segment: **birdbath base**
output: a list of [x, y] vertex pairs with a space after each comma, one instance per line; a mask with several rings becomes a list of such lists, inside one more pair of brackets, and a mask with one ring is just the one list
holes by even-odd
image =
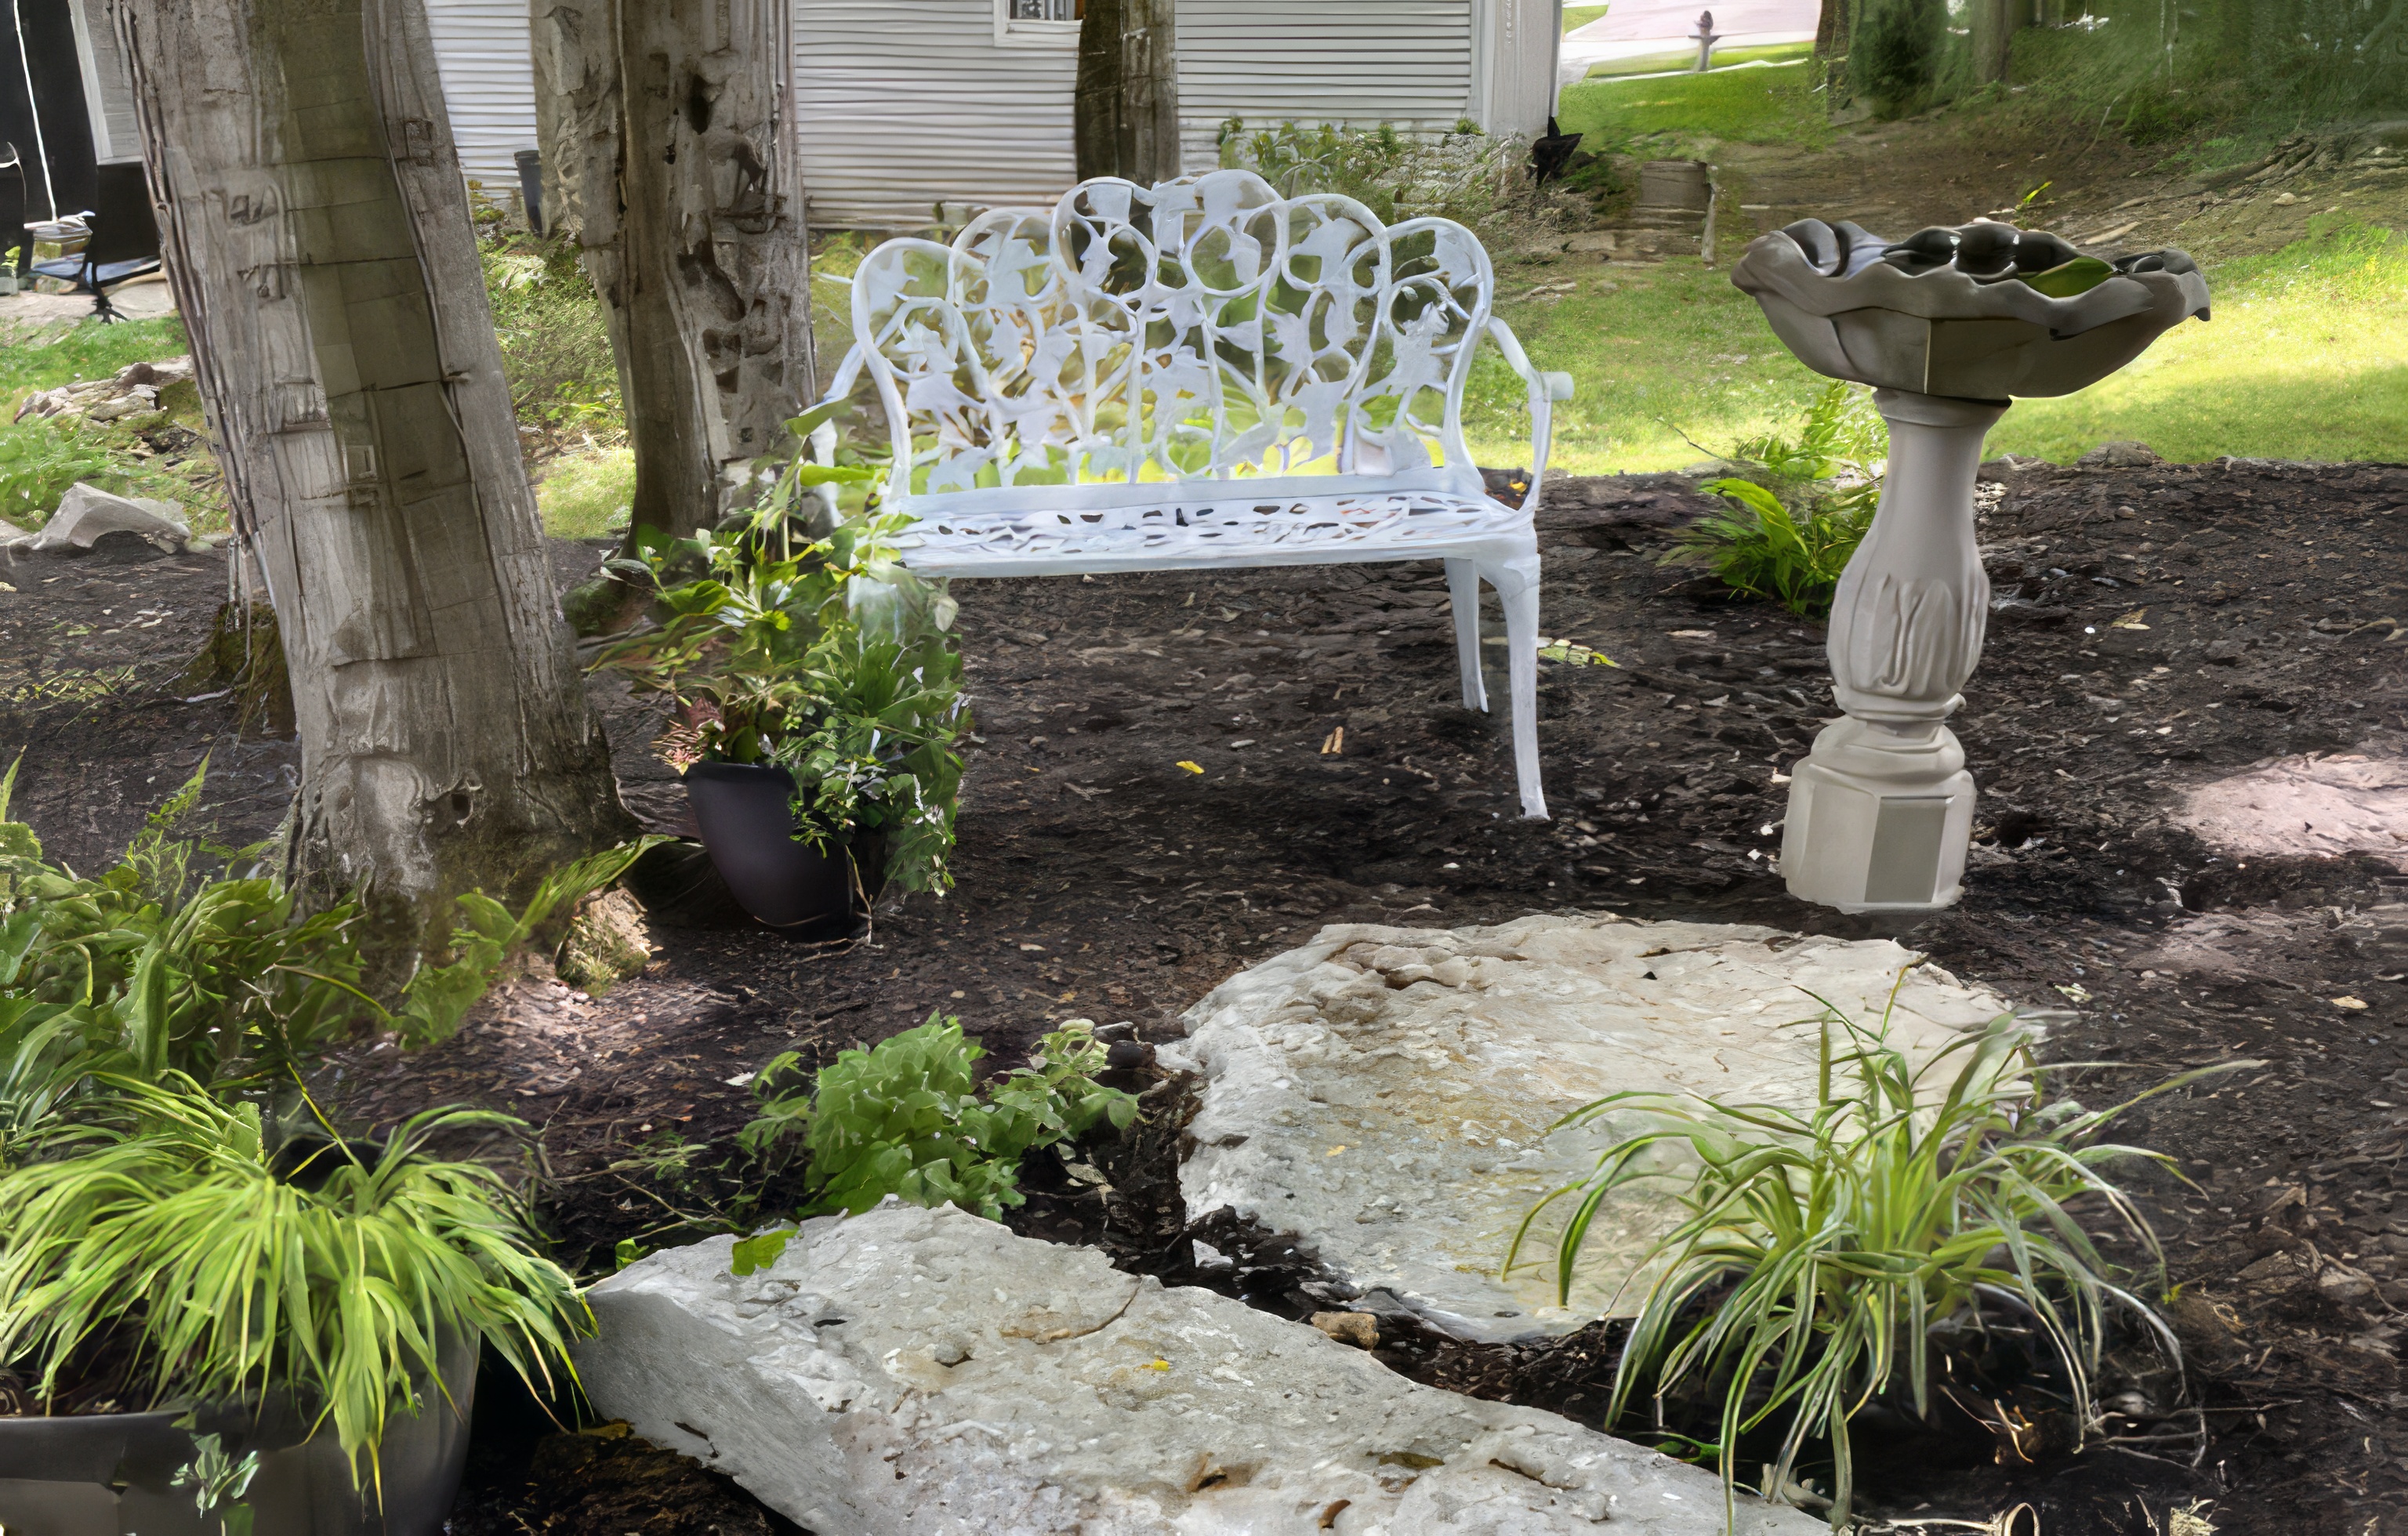
[[1792, 895], [1849, 912], [1931, 910], [1959, 899], [1976, 795], [1960, 745], [1943, 722], [1962, 702], [1958, 691], [1978, 662], [1990, 593], [1979, 555], [1973, 491], [1985, 433], [2006, 410], [2004, 402], [1960, 400], [1883, 388], [1873, 398], [1891, 428], [1887, 470], [1876, 517], [1837, 586], [1828, 647], [1836, 702], [1848, 717], [1825, 729], [1793, 775], [1782, 868]]
[[1958, 900], [1977, 793], [1956, 737], [1943, 726], [1907, 734], [1848, 718], [1825, 729], [1793, 775], [1784, 830], [1783, 874], [1793, 896], [1846, 912], [1928, 911]]

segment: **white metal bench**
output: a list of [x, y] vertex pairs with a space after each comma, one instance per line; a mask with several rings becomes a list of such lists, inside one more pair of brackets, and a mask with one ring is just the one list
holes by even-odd
[[[1508, 326], [1491, 315], [1495, 279], [1487, 254], [1467, 228], [1427, 217], [1387, 226], [1355, 200], [1331, 194], [1283, 198], [1254, 173], [1224, 169], [1148, 188], [1111, 178], [1081, 183], [1047, 210], [989, 210], [947, 242], [897, 237], [869, 252], [852, 283], [854, 342], [830, 398], [845, 397], [865, 368], [879, 391], [894, 439], [886, 504], [917, 519], [902, 558], [924, 575], [997, 576], [1442, 559], [1448, 575], [1466, 705], [1487, 709], [1480, 660], [1479, 582], [1498, 590], [1506, 618], [1514, 754], [1524, 816], [1545, 818], [1534, 724], [1540, 572], [1533, 525], [1548, 448], [1551, 402], [1570, 397], [1569, 376], [1535, 373]], [[1528, 385], [1533, 434], [1530, 486], [1519, 509], [1488, 497], [1462, 434], [1461, 405], [1476, 348], [1486, 335]]]

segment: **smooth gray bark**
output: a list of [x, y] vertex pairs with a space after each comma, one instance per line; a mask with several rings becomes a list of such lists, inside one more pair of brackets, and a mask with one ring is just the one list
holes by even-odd
[[792, 9], [780, 0], [529, 0], [548, 196], [558, 195], [558, 227], [580, 242], [588, 274], [608, 306], [637, 474], [632, 522], [685, 536], [751, 500], [752, 461], [784, 447], [785, 424], [810, 398], [813, 379], [804, 200], [792, 131]]
[[626, 832], [604, 740], [588, 711], [527, 481], [421, 0], [112, 0], [113, 21], [125, 46], [166, 260], [238, 525], [255, 543], [277, 608], [304, 756], [291, 874], [317, 902], [355, 890], [367, 901], [378, 946], [441, 948], [461, 890], [523, 896], [549, 870]]
[[1081, 26], [1074, 112], [1074, 142], [1077, 174], [1082, 179], [1113, 175], [1146, 186], [1182, 174], [1173, 0], [1087, 0]]

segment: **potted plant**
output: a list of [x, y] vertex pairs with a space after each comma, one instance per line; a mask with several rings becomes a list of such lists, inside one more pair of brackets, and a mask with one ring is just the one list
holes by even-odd
[[364, 994], [352, 903], [297, 916], [290, 889], [257, 872], [203, 875], [177, 824], [199, 798], [205, 766], [150, 821], [116, 866], [90, 879], [48, 862], [31, 828], [7, 818], [14, 769], [0, 774], [0, 1529], [43, 1536], [431, 1536], [442, 1528], [460, 1478], [480, 1344], [537, 1376], [590, 1321], [573, 1281], [538, 1255], [523, 1210], [491, 1168], [434, 1156], [434, 1138], [517, 1123], [480, 1111], [431, 1111], [377, 1141], [339, 1135], [305, 1086], [322, 1047], [368, 1017], [393, 1025], [405, 1042], [441, 1038], [545, 915], [624, 868], [635, 850], [612, 849], [553, 873], [520, 916], [479, 894], [463, 897], [453, 960], [421, 965], [390, 1012]]
[[0, 1172], [0, 1399], [14, 1416], [0, 1417], [0, 1525], [58, 1536], [116, 1536], [121, 1530], [238, 1536], [431, 1536], [442, 1529], [461, 1477], [480, 1342], [491, 1344], [521, 1372], [544, 1376], [590, 1320], [572, 1278], [536, 1253], [519, 1205], [491, 1168], [431, 1156], [431, 1137], [513, 1121], [489, 1113], [454, 1109], [424, 1113], [373, 1145], [327, 1135], [269, 1146], [256, 1102], [225, 1103], [172, 1069], [155, 1080], [93, 1073], [24, 1159]]
[[846, 918], [888, 881], [909, 890], [947, 889], [961, 764], [953, 744], [969, 724], [960, 690], [960, 657], [950, 634], [956, 605], [941, 586], [914, 576], [897, 562], [896, 542], [909, 519], [867, 509], [849, 520], [808, 518], [820, 488], [867, 482], [874, 471], [809, 463], [797, 458], [757, 506], [693, 539], [643, 543], [640, 559], [613, 562], [622, 574], [650, 586], [655, 598], [652, 619], [597, 660], [675, 701], [675, 721], [658, 747], [682, 775], [710, 859], [749, 913], [772, 927], [807, 930]]

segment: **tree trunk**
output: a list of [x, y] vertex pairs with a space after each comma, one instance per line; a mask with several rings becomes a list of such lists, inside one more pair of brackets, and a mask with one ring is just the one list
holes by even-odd
[[1976, 80], [1984, 84], [2007, 82], [2010, 77], [2013, 39], [2024, 9], [2024, 0], [1975, 0], [1972, 8], [1971, 42]]
[[[1843, 56], [1848, 52], [1850, 35], [1850, 0], [1822, 0], [1813, 51], [1815, 57], [1825, 59]], [[547, 209], [550, 206], [550, 190], [547, 186]]]
[[112, 12], [130, 65], [165, 252], [239, 528], [260, 552], [288, 661], [304, 763], [289, 873], [312, 901], [362, 894], [378, 947], [442, 948], [456, 894], [473, 888], [517, 899], [554, 865], [619, 838], [628, 827], [560, 616], [506, 385], [421, 0], [113, 0]]
[[1080, 31], [1073, 138], [1079, 178], [1115, 176], [1147, 186], [1182, 174], [1173, 0], [1087, 0]]
[[753, 460], [784, 447], [785, 426], [813, 393], [805, 208], [793, 137], [791, 0], [529, 0], [548, 196], [558, 192], [560, 227], [580, 242], [588, 274], [608, 306], [636, 469], [632, 525], [686, 536], [752, 501]]

